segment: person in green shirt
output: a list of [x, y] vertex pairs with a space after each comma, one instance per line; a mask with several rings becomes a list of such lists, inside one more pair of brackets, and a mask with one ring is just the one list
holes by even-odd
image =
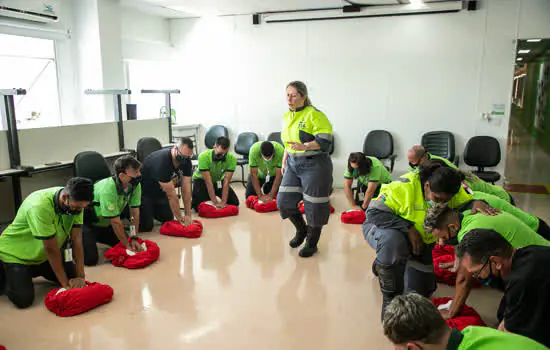
[[213, 149], [208, 150], [200, 154], [198, 158], [198, 169], [194, 172], [193, 177], [192, 207], [196, 210], [199, 204], [203, 202], [210, 201], [218, 208], [222, 208], [228, 205], [239, 206], [239, 199], [230, 185], [231, 180], [236, 167], [237, 161], [236, 157], [229, 152], [230, 140], [226, 137], [222, 136], [217, 139]]
[[249, 173], [246, 190], [245, 199], [256, 194], [262, 202], [269, 202], [276, 198], [282, 179], [282, 161], [284, 154], [284, 147], [280, 144], [274, 141], [259, 141], [250, 148], [249, 155]]
[[[83, 234], [84, 260], [86, 266], [95, 266], [98, 262], [97, 241], [111, 247], [120, 242], [128, 249], [138, 253], [141, 249], [136, 237], [139, 231], [141, 196], [141, 174], [140, 169], [141, 163], [131, 156], [122, 156], [114, 162], [114, 176], [101, 180], [94, 184], [94, 197], [91, 208], [85, 211]], [[127, 207], [129, 207], [130, 221], [130, 243], [128, 240], [121, 217]]]
[[[366, 210], [372, 198], [377, 197], [379, 193], [382, 184], [386, 184], [392, 181], [391, 175], [382, 163], [375, 157], [366, 156], [360, 152], [354, 152], [349, 155], [347, 168], [344, 174], [344, 189], [349, 203], [352, 208]], [[357, 191], [356, 198], [353, 198], [352, 184], [354, 179], [357, 179]]]
[[412, 172], [417, 171], [418, 167], [423, 164], [427, 160], [439, 160], [444, 162], [448, 166], [452, 168], [457, 169], [457, 168], [453, 163], [446, 159], [432, 154], [426, 151], [425, 147], [418, 145], [414, 145], [408, 152], [407, 156], [408, 154], [409, 170]]
[[[536, 245], [537, 246], [550, 246], [550, 242], [542, 237], [523, 222], [513, 215], [507, 212], [503, 211], [494, 216], [486, 216], [478, 214], [474, 214], [468, 209], [462, 212], [450, 208], [445, 205], [439, 204], [430, 208], [427, 213], [424, 224], [424, 228], [425, 232], [430, 233], [442, 243], [456, 245], [463, 240], [466, 235], [472, 234], [473, 230], [480, 229], [491, 229], [497, 232], [516, 248]], [[463, 267], [453, 266], [453, 270], [457, 270], [456, 289], [452, 305], [448, 313], [444, 313], [444, 317], [449, 318], [456, 316], [468, 298], [472, 285], [474, 279]], [[490, 286], [500, 288], [497, 279]]]
[[93, 198], [93, 183], [88, 179], [76, 177], [69, 180], [65, 187], [54, 187], [33, 192], [22, 203], [14, 220], [0, 236], [0, 278], [1, 282], [0, 289], [5, 286], [5, 293], [13, 304], [19, 308], [26, 308], [32, 305], [34, 298], [33, 278], [41, 276], [53, 282], [58, 282], [64, 289], [75, 288], [85, 287], [84, 259], [81, 226], [83, 222], [83, 211], [91, 202]]
[[405, 295], [396, 296], [389, 305], [383, 319], [383, 326], [384, 334], [397, 350], [531, 350], [547, 350], [547, 348], [533, 340], [516, 334], [507, 333], [486, 327], [474, 326], [469, 326], [460, 331], [449, 327], [435, 306], [430, 300], [415, 293], [410, 293]]

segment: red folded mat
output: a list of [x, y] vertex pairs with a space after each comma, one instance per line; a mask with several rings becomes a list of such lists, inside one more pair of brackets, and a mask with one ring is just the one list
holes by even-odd
[[455, 261], [455, 253], [454, 246], [450, 245], [446, 245], [442, 246], [436, 244], [432, 251], [433, 265], [437, 283], [438, 282], [450, 285], [455, 285], [456, 281], [457, 273], [439, 267], [440, 264], [445, 263], [450, 263]]
[[364, 211], [362, 210], [350, 210], [341, 214], [341, 222], [347, 224], [363, 224], [366, 219], [366, 215]]
[[[298, 208], [303, 215], [305, 212], [304, 206], [304, 202], [302, 201], [300, 201], [298, 205]], [[330, 205], [330, 212], [331, 214], [335, 212], [334, 206]]]
[[161, 226], [160, 230], [160, 234], [171, 236], [191, 238], [198, 238], [202, 235], [203, 227], [202, 223], [197, 220], [193, 220], [192, 225], [184, 226], [176, 220], [166, 222]]
[[74, 288], [67, 290], [61, 288], [57, 288], [51, 291], [46, 295], [44, 303], [49, 310], [59, 316], [64, 317], [72, 316], [83, 313], [111, 301], [114, 293], [113, 289], [107, 285], [98, 283], [86, 282], [88, 284], [83, 288]]
[[233, 205], [228, 205], [225, 207], [220, 209], [216, 208], [212, 203], [204, 202], [199, 204], [197, 210], [200, 217], [211, 218], [217, 218], [238, 215], [239, 211], [238, 207]]
[[[451, 327], [456, 329], [460, 331], [469, 326], [486, 326], [485, 322], [482, 319], [475, 309], [465, 304], [460, 311], [458, 315], [451, 319], [446, 320], [447, 324]], [[446, 297], [441, 298], [435, 298], [431, 300], [436, 307], [442, 305], [447, 304], [453, 298]]]
[[136, 269], [148, 266], [157, 260], [160, 254], [160, 249], [155, 242], [148, 240], [142, 240], [141, 237], [138, 241], [140, 245], [145, 244], [146, 250], [136, 253], [133, 255], [129, 254], [124, 246], [120, 243], [119, 243], [105, 252], [104, 256], [106, 260], [111, 260], [113, 265], [116, 266], [125, 267], [129, 269]]
[[263, 213], [275, 211], [279, 210], [278, 209], [276, 200], [273, 200], [269, 202], [265, 203], [260, 202], [257, 196], [249, 196], [246, 200], [246, 206], [251, 209], [255, 210], [256, 212]]

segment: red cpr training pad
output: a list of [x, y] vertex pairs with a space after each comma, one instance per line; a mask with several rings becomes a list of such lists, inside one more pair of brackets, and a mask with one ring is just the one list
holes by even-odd
[[366, 215], [364, 211], [362, 210], [350, 210], [341, 214], [341, 222], [347, 224], [363, 224], [366, 219]]
[[278, 209], [276, 200], [272, 200], [272, 201], [266, 203], [262, 203], [259, 201], [257, 196], [249, 196], [246, 200], [246, 206], [251, 209], [253, 209], [257, 212], [262, 213], [277, 211]]
[[129, 269], [136, 269], [148, 266], [157, 260], [160, 254], [160, 249], [156, 243], [152, 241], [139, 239], [138, 241], [141, 245], [145, 244], [146, 250], [130, 255], [122, 244], [123, 243], [119, 243], [105, 252], [104, 256], [106, 260], [111, 260], [114, 266], [125, 267]]
[[443, 263], [450, 263], [455, 261], [455, 251], [453, 245], [447, 245], [441, 246], [436, 244], [432, 251], [433, 263], [434, 271], [436, 278], [437, 282], [446, 284], [451, 285], [455, 285], [456, 281], [457, 273], [449, 271], [450, 270], [440, 268], [439, 265]]
[[61, 288], [57, 288], [51, 291], [46, 295], [44, 303], [47, 308], [58, 316], [67, 317], [80, 314], [95, 308], [100, 305], [110, 302], [112, 299], [114, 291], [110, 286], [104, 284], [87, 282], [87, 286], [83, 288], [75, 288], [67, 290]]
[[[452, 328], [455, 328], [460, 331], [469, 326], [486, 326], [485, 322], [482, 319], [478, 313], [471, 307], [465, 304], [460, 311], [458, 315], [451, 319], [446, 320], [447, 324]], [[435, 298], [431, 300], [436, 307], [447, 304], [453, 298], [446, 297], [442, 298]]]
[[[304, 202], [302, 200], [300, 203], [299, 201], [298, 207], [301, 213], [304, 214], [305, 212], [304, 206]], [[335, 212], [334, 206], [330, 205], [330, 212], [331, 214]]]
[[215, 207], [212, 203], [204, 202], [200, 203], [197, 209], [200, 217], [211, 218], [217, 218], [238, 215], [239, 211], [238, 207], [233, 205], [227, 205], [226, 207], [219, 209]]
[[166, 222], [161, 226], [160, 230], [160, 234], [171, 236], [191, 238], [197, 238], [201, 236], [203, 230], [203, 226], [201, 222], [197, 220], [193, 220], [192, 224], [188, 225], [189, 226], [184, 226], [176, 220]]

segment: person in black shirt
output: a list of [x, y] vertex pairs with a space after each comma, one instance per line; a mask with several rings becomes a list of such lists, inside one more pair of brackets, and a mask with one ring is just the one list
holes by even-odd
[[498, 311], [499, 330], [519, 334], [537, 341], [550, 348], [550, 268], [550, 247], [540, 246], [531, 246], [514, 249], [507, 240], [495, 231], [488, 229], [478, 229], [467, 234], [456, 248], [457, 257], [461, 259], [463, 265], [474, 278], [487, 279], [492, 279], [500, 277], [505, 281], [505, 292]]
[[[161, 149], [150, 154], [144, 161], [141, 169], [142, 177], [142, 198], [140, 222], [141, 231], [146, 232], [151, 231], [153, 227], [153, 218], [163, 223], [175, 219], [185, 226], [191, 224], [191, 185], [192, 167], [191, 158], [193, 155], [193, 143], [191, 139], [183, 136], [172, 149]], [[181, 190], [184, 206], [185, 216], [181, 214], [179, 199], [176, 190], [176, 186], [181, 186]]]

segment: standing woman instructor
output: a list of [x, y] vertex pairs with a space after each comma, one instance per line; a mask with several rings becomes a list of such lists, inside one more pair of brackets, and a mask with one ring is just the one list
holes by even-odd
[[[306, 240], [305, 246], [299, 252], [300, 257], [309, 257], [317, 252], [317, 246], [321, 233], [322, 227], [328, 223], [330, 212], [329, 197], [332, 191], [333, 178], [332, 174], [333, 168], [329, 153], [332, 142], [332, 126], [325, 114], [313, 107], [309, 98], [306, 85], [298, 80], [287, 84], [287, 102], [290, 110], [284, 114], [281, 137], [285, 147], [285, 151], [282, 164], [283, 176], [277, 200], [277, 204], [282, 218], [291, 220], [296, 229], [296, 235], [289, 243], [292, 248], [297, 248]], [[303, 198], [307, 225], [298, 209], [298, 202]]]

